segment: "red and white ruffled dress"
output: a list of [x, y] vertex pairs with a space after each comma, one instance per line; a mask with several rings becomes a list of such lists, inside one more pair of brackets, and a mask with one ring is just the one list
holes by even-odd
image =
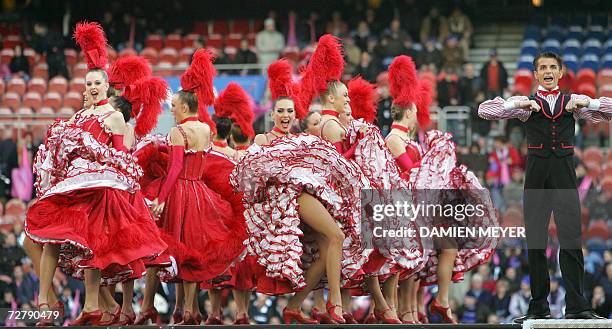
[[[430, 228], [454, 226], [484, 228], [499, 226], [497, 216], [488, 191], [482, 187], [476, 176], [463, 165], [457, 166], [455, 145], [452, 141], [452, 135], [435, 130], [426, 133], [426, 150], [420, 161], [420, 166], [415, 166], [407, 173], [403, 173], [407, 178], [411, 189], [413, 189], [414, 205], [423, 202], [430, 204], [441, 204], [448, 203], [443, 193], [434, 193], [430, 191], [461, 190], [467, 194], [471, 204], [483, 205], [483, 216], [468, 216], [461, 222], [451, 222], [447, 220], [442, 223], [435, 221], [432, 217], [418, 218], [417, 222]], [[479, 265], [487, 262], [492, 255], [497, 245], [497, 237], [477, 234], [473, 237], [466, 235], [460, 238], [453, 238], [457, 245], [458, 252], [453, 269], [453, 281], [461, 281], [464, 273]], [[419, 273], [422, 285], [437, 284], [437, 274], [438, 254], [437, 249], [426, 247], [427, 257], [426, 265]], [[422, 240], [428, 246], [433, 246], [432, 242], [427, 239]], [[415, 144], [410, 141], [409, 148]], [[413, 149], [408, 153], [414, 153]]]
[[34, 242], [61, 244], [59, 265], [70, 275], [80, 279], [84, 279], [84, 269], [101, 269], [101, 284], [113, 284], [137, 276], [142, 269], [137, 262], [159, 256], [167, 247], [157, 232], [149, 211], [144, 202], [130, 202], [135, 192], [139, 189], [138, 180], [143, 173], [130, 154], [110, 147], [112, 134], [103, 123], [108, 114], [82, 116], [79, 111], [72, 123], [65, 121], [56, 122], [50, 127], [45, 144], [40, 147], [35, 160], [34, 170], [37, 176], [36, 186], [38, 199], [28, 210], [26, 217], [25, 232]]
[[[225, 223], [235, 241], [245, 242], [248, 237], [244, 214], [245, 209], [242, 201], [243, 195], [234, 191], [229, 181], [230, 174], [234, 170], [236, 163], [233, 159], [222, 153], [211, 149], [208, 153], [204, 169], [204, 180], [207, 186], [217, 193], [224, 199], [230, 203], [232, 207], [233, 215], [229, 222]], [[246, 255], [246, 245], [243, 244], [243, 249], [245, 254], [245, 258], [230, 268], [229, 273], [232, 279], [216, 284], [205, 282], [199, 286], [203, 289], [208, 289], [228, 287], [243, 291], [251, 290], [255, 288], [256, 281], [253, 269], [255, 262], [255, 257], [250, 255]]]
[[256, 257], [257, 291], [266, 294], [284, 294], [294, 292], [304, 288], [306, 284], [304, 274], [311, 262], [319, 258], [316, 243], [312, 243], [303, 234], [311, 228], [302, 223], [298, 211], [298, 197], [303, 193], [309, 193], [321, 201], [335, 220], [345, 235], [343, 246], [341, 274], [341, 283], [362, 279], [363, 273], [361, 269], [367, 258], [361, 243], [360, 230], [360, 193], [363, 188], [369, 187], [369, 182], [358, 167], [338, 153], [331, 144], [315, 136], [305, 134], [281, 136], [265, 146], [253, 145], [247, 150], [247, 154], [238, 162], [230, 177], [230, 182], [234, 188], [244, 193], [245, 217], [248, 235], [247, 246], [248, 252]]
[[168, 254], [175, 260], [177, 273], [166, 271], [160, 271], [160, 278], [165, 281], [186, 281], [191, 282], [214, 281], [225, 281], [227, 277], [220, 277], [231, 266], [239, 260], [244, 248], [242, 241], [231, 235], [231, 230], [224, 224], [230, 221], [233, 215], [231, 205], [208, 187], [203, 180], [203, 176], [206, 159], [206, 151], [197, 151], [189, 149], [186, 136], [181, 126], [177, 125], [178, 129], [182, 133], [186, 147], [180, 146], [170, 146], [170, 166], [159, 195], [159, 203], [165, 202], [165, 206], [160, 218], [159, 223], [163, 238], [168, 244]]

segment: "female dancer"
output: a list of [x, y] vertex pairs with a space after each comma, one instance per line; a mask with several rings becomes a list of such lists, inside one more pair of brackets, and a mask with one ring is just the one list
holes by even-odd
[[171, 162], [169, 171], [158, 197], [151, 204], [154, 215], [161, 216], [162, 228], [172, 239], [169, 244], [169, 251], [177, 260], [178, 271], [177, 278], [183, 282], [184, 298], [182, 324], [198, 325], [195, 316], [198, 306], [196, 295], [199, 282], [218, 279], [239, 257], [243, 249], [242, 242], [231, 236], [230, 229], [224, 225], [232, 214], [230, 205], [206, 186], [202, 178], [207, 149], [210, 147], [210, 136], [215, 127], [199, 120], [198, 116], [212, 123], [205, 108], [213, 103], [212, 80], [215, 72], [212, 63], [212, 56], [208, 51], [201, 49], [195, 52], [191, 67], [181, 76], [181, 85], [183, 89], [173, 96], [171, 110], [177, 120], [177, 126], [170, 131], [169, 140], [171, 147]]
[[[387, 142], [403, 175], [408, 181], [413, 191], [413, 199], [417, 204], [421, 198], [430, 198], [429, 194], [436, 190], [466, 190], [470, 195], [470, 200], [485, 206], [484, 216], [468, 218], [460, 224], [444, 219], [444, 224], [432, 217], [419, 218], [419, 225], [430, 227], [438, 225], [457, 225], [477, 227], [484, 227], [496, 225], [495, 211], [488, 194], [480, 185], [474, 175], [463, 166], [457, 167], [454, 146], [450, 135], [433, 130], [427, 133], [426, 145], [430, 148], [423, 152], [417, 143], [410, 140], [410, 132], [415, 130], [418, 124], [422, 127], [428, 124], [431, 89], [427, 82], [417, 80], [415, 66], [409, 56], [397, 56], [389, 68], [390, 92], [394, 100], [392, 108], [393, 124]], [[430, 314], [440, 314], [444, 322], [455, 323], [448, 304], [448, 292], [451, 280], [457, 280], [465, 272], [487, 261], [495, 248], [496, 239], [482, 237], [471, 240], [435, 239], [432, 246], [428, 244], [425, 248], [428, 252], [427, 265], [417, 278], [404, 280], [400, 287], [402, 318], [407, 323], [419, 323], [417, 309], [418, 279], [422, 280], [421, 285], [438, 284], [438, 295], [430, 305]], [[434, 199], [441, 204], [449, 201], [436, 195]], [[429, 192], [418, 191], [428, 188]], [[431, 241], [423, 239], [426, 244]]]
[[320, 136], [320, 129], [321, 117], [320, 112], [316, 111], [309, 111], [305, 118], [299, 121], [300, 131], [306, 133], [311, 134], [316, 136]]
[[[244, 153], [245, 147], [248, 147], [249, 140], [254, 137], [253, 125], [253, 116], [248, 95], [238, 84], [231, 82], [215, 101], [215, 115], [213, 119], [216, 125], [217, 131], [214, 137], [212, 150], [208, 153], [204, 171], [204, 181], [211, 189], [220, 195], [232, 205], [233, 214], [232, 221], [225, 225], [232, 230], [231, 235], [241, 241], [246, 241], [247, 235], [241, 193], [235, 193], [229, 182], [229, 177], [237, 162]], [[224, 287], [232, 287], [237, 310], [234, 324], [249, 324], [248, 311], [250, 292], [254, 287], [252, 268], [252, 257], [248, 256], [229, 270], [232, 279], [216, 284], [203, 283], [200, 288], [208, 289], [213, 313], [208, 318], [205, 324], [222, 324], [221, 292]], [[228, 142], [230, 135], [235, 136], [232, 144], [240, 150], [229, 147]], [[237, 138], [241, 143], [235, 144]]]
[[[322, 274], [326, 273], [330, 294], [327, 310], [331, 318], [338, 323], [344, 323], [341, 313], [340, 280], [347, 281], [360, 274], [359, 270], [365, 260], [363, 249], [359, 248], [358, 226], [358, 193], [366, 183], [358, 168], [341, 157], [329, 144], [314, 136], [302, 134], [296, 136], [290, 134], [290, 128], [296, 116], [303, 118], [306, 114], [294, 102], [297, 90], [291, 79], [291, 66], [283, 59], [272, 64], [268, 71], [273, 100], [272, 117], [275, 125], [273, 131], [255, 136], [255, 143], [237, 165], [230, 178], [232, 185], [244, 193], [245, 211], [249, 237], [247, 249], [257, 257], [258, 268], [262, 273], [257, 276], [257, 290], [270, 294], [280, 294], [296, 292], [282, 313], [285, 323], [296, 322], [312, 324], [317, 322], [307, 318], [300, 311], [301, 303], [311, 290], [319, 284]], [[310, 242], [305, 238], [311, 236], [318, 236]], [[304, 241], [299, 241], [301, 236], [305, 237]]]
[[[157, 256], [166, 249], [166, 244], [156, 236], [156, 232], [148, 212], [130, 203], [130, 196], [138, 187], [137, 180], [142, 173], [132, 157], [124, 152], [123, 137], [125, 126], [123, 116], [108, 105], [107, 93], [108, 85], [106, 73], [102, 70], [106, 64], [106, 41], [101, 27], [96, 23], [77, 24], [75, 38], [86, 54], [90, 71], [86, 75], [86, 96], [94, 105], [89, 109], [81, 110], [66, 122], [57, 122], [51, 126], [47, 142], [40, 148], [35, 166], [38, 178], [36, 184], [39, 200], [28, 209], [25, 232], [35, 242], [44, 244], [41, 260], [39, 304], [40, 309], [49, 309], [48, 296], [53, 274], [58, 263], [71, 275], [85, 279], [86, 297], [82, 313], [71, 325], [94, 325], [99, 323], [103, 313], [98, 309], [98, 295], [100, 283], [110, 284], [118, 282], [130, 276], [134, 271], [130, 264], [142, 259]], [[43, 318], [38, 325], [52, 325], [51, 319]]]

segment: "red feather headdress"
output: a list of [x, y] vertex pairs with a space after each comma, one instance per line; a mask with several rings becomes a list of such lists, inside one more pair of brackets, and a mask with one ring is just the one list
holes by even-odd
[[83, 22], [77, 24], [74, 34], [74, 38], [79, 46], [84, 52], [88, 67], [89, 70], [96, 69], [105, 69], [108, 60], [107, 55], [107, 41], [101, 25], [96, 22]]
[[360, 77], [356, 77], [348, 82], [348, 91], [352, 112], [352, 116], [356, 119], [363, 119], [369, 123], [373, 123], [376, 117], [378, 94], [376, 93], [375, 86]]
[[417, 79], [416, 67], [411, 57], [403, 55], [395, 58], [389, 67], [389, 71], [388, 75], [389, 81], [389, 91], [393, 99], [393, 103], [403, 108], [407, 108], [413, 104], [417, 106], [417, 119], [419, 126], [423, 127], [430, 123], [429, 108], [431, 101], [432, 86], [426, 81]]
[[254, 137], [253, 123], [254, 117], [252, 109], [251, 109], [249, 96], [243, 88], [238, 84], [232, 81], [221, 94], [217, 98], [214, 105], [215, 115], [218, 117], [230, 118], [233, 122], [239, 126], [244, 134], [250, 137]]
[[292, 76], [292, 66], [286, 59], [281, 59], [272, 63], [268, 68], [269, 89], [270, 89], [272, 101], [275, 100], [283, 96], [291, 98], [294, 102], [296, 113], [296, 117], [300, 119], [304, 118], [308, 112], [308, 107], [303, 108], [300, 99], [300, 85], [294, 82]]
[[319, 40], [317, 46], [311, 57], [310, 61], [303, 74], [300, 84], [301, 98], [300, 96], [301, 107], [308, 108], [314, 98], [319, 96], [321, 92], [327, 91], [328, 83], [332, 81], [340, 80], [344, 69], [344, 59], [342, 53], [342, 47], [338, 38], [329, 34], [325, 34]]
[[132, 114], [136, 121], [135, 132], [137, 136], [143, 136], [147, 134], [156, 127], [159, 114], [162, 112], [162, 103], [167, 99], [169, 92], [169, 87], [166, 81], [159, 77], [150, 77], [141, 79], [134, 84], [126, 86], [122, 96], [128, 100], [132, 106]]
[[111, 65], [108, 71], [109, 84], [113, 84], [115, 88], [120, 90], [131, 84], [133, 84], [140, 79], [148, 77], [152, 75], [152, 70], [145, 58], [138, 56], [129, 55], [118, 59], [113, 63]]
[[216, 70], [213, 65], [214, 57], [210, 51], [205, 49], [199, 49], [194, 53], [191, 65], [181, 77], [181, 88], [186, 91], [196, 93], [198, 100], [198, 116], [200, 121], [206, 123], [210, 126], [212, 132], [216, 134], [216, 127], [208, 112], [208, 107], [214, 104], [215, 98], [213, 88], [213, 79], [216, 74]]
[[432, 87], [430, 81], [423, 79], [419, 80], [419, 90], [418, 97], [416, 101], [417, 111], [417, 120], [420, 127], [425, 127], [431, 123], [429, 107], [432, 101]]

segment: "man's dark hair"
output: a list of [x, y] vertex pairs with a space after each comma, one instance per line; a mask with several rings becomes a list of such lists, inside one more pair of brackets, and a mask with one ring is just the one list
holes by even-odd
[[559, 66], [559, 69], [562, 70], [563, 68], [563, 63], [562, 59], [558, 54], [551, 52], [543, 52], [541, 53], [540, 53], [534, 58], [533, 63], [534, 71], [537, 70], [537, 64], [539, 59], [542, 58], [552, 58], [556, 60]]

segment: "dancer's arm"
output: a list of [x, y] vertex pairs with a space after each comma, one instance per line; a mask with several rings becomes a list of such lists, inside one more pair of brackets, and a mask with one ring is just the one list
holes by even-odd
[[479, 105], [478, 114], [481, 118], [488, 120], [510, 119], [517, 118], [523, 122], [527, 121], [532, 111], [540, 111], [540, 106], [533, 100], [529, 100], [529, 98], [525, 96], [514, 96], [506, 100], [500, 97], [485, 101]]
[[410, 171], [414, 166], [415, 168], [415, 163], [411, 160], [406, 150], [406, 146], [404, 142], [401, 138], [392, 135], [388, 137], [387, 141], [387, 145], [397, 164], [401, 171], [401, 172], [405, 172]]
[[185, 146], [183, 139], [177, 128], [173, 128], [170, 133], [171, 151], [170, 168], [160, 192], [158, 198], [154, 200], [151, 206], [154, 215], [159, 216], [163, 210], [167, 196], [174, 186], [182, 169], [184, 156]]
[[576, 119], [584, 119], [595, 123], [602, 122], [607, 122], [612, 120], [612, 99], [607, 97], [601, 97], [597, 99], [592, 99], [585, 95], [581, 95], [573, 94], [570, 99], [565, 108], [568, 112], [573, 112]]

